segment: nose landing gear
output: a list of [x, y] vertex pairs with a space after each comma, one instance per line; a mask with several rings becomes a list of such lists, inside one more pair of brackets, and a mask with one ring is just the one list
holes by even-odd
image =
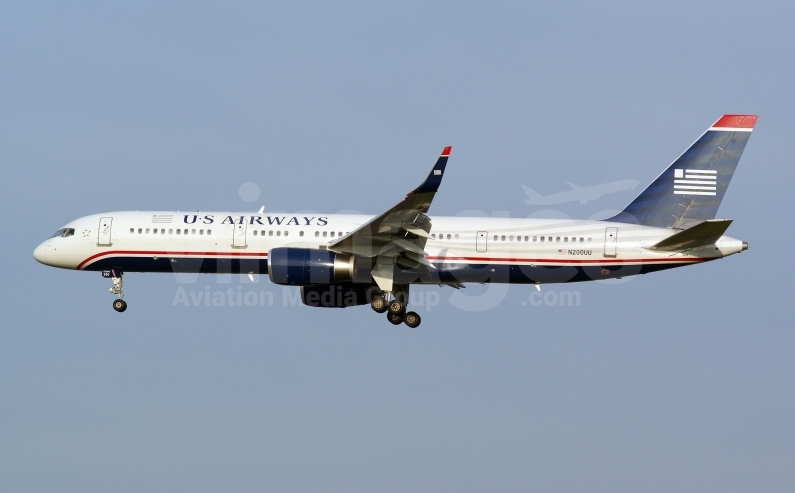
[[113, 308], [118, 312], [124, 312], [127, 308], [127, 304], [123, 299], [123, 272], [112, 268], [111, 270], [102, 272], [104, 278], [111, 278], [113, 284], [109, 291], [113, 294], [119, 296], [113, 303]]
[[125, 311], [127, 307], [127, 303], [122, 299], [118, 299], [113, 301], [113, 308], [118, 312], [123, 312]]

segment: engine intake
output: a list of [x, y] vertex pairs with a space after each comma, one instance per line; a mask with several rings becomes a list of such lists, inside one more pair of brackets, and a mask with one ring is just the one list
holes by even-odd
[[269, 277], [271, 282], [282, 285], [300, 286], [314, 284], [327, 284], [354, 280], [355, 272], [355, 257], [347, 254], [341, 254], [325, 250], [296, 248], [275, 248], [269, 251]]

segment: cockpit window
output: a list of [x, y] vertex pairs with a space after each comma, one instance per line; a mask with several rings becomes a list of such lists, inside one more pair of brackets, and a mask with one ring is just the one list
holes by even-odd
[[55, 232], [51, 237], [51, 238], [58, 237], [66, 237], [74, 235], [75, 230], [72, 228], [62, 228]]

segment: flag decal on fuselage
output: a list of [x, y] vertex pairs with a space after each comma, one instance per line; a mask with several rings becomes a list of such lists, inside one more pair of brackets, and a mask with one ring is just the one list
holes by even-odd
[[716, 196], [716, 186], [717, 170], [712, 170], [674, 169], [674, 194], [687, 195], [703, 195]]

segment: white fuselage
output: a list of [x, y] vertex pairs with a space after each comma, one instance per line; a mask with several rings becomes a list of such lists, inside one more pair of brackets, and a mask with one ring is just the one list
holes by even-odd
[[[176, 271], [266, 273], [268, 252], [275, 247], [323, 248], [369, 221], [372, 215], [310, 215], [301, 213], [153, 212], [134, 211], [100, 214], [83, 217], [65, 225], [74, 234], [49, 238], [35, 250], [34, 256], [41, 263], [66, 269], [89, 270], [118, 269], [131, 272], [165, 272], [171, 268]], [[679, 253], [653, 251], [646, 248], [673, 234], [674, 230], [602, 221], [517, 218], [455, 217], [432, 216], [431, 236], [425, 245], [426, 259], [444, 270], [444, 265], [467, 266], [513, 266], [526, 274], [520, 280], [514, 276], [491, 278], [489, 282], [561, 282], [630, 275], [711, 260], [740, 252], [743, 248], [743, 242], [724, 236], [713, 245]], [[561, 267], [599, 270], [583, 278], [572, 273], [554, 272]]]

